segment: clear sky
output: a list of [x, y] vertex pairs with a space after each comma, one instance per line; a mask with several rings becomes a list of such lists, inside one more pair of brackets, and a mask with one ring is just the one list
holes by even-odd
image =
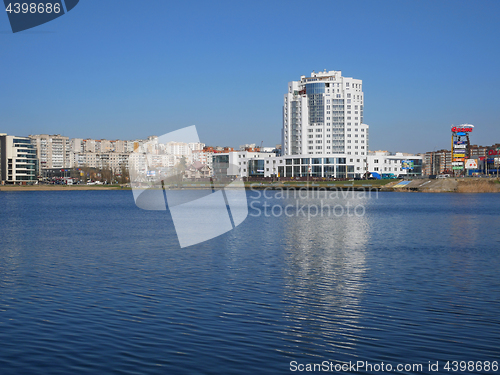
[[85, 138], [134, 139], [163, 134], [193, 124], [197, 126], [201, 141], [207, 144], [236, 147], [247, 142], [272, 146], [281, 142], [282, 105], [288, 82], [320, 70], [341, 70], [344, 76], [362, 79], [365, 96], [364, 122], [370, 125], [370, 150], [422, 152], [449, 147], [451, 124], [471, 123], [477, 126], [471, 138], [472, 143], [487, 145], [500, 141], [500, 107], [498, 103], [500, 82], [500, 1], [395, 1], [255, 1], [82, 0], [71, 12], [51, 22], [23, 32], [12, 34], [6, 13], [0, 15], [0, 132], [22, 136], [45, 133]]

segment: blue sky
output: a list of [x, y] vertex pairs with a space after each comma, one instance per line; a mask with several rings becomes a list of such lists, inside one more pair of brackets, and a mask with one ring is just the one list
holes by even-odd
[[422, 152], [449, 147], [451, 124], [473, 123], [476, 127], [471, 139], [473, 143], [488, 145], [500, 141], [500, 108], [498, 104], [500, 81], [500, 1], [254, 1], [189, 1], [175, 2], [164, 0], [83, 0], [70, 12], [52, 22], [12, 35], [6, 14], [0, 15], [0, 132], [18, 135], [47, 133], [86, 138], [133, 139], [162, 134], [193, 124], [197, 126], [201, 141], [211, 145], [235, 146], [245, 143], [280, 144], [283, 98], [288, 82], [319, 70], [341, 70], [344, 76], [362, 79], [365, 96], [364, 120], [370, 127], [370, 150]]

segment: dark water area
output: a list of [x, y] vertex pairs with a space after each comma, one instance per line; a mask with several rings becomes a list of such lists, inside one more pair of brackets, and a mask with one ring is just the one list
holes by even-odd
[[[428, 362], [439, 363], [439, 373], [500, 373], [475, 367], [465, 371], [444, 370], [447, 361], [500, 362], [500, 194], [432, 194], [382, 193], [370, 196], [284, 196], [278, 192], [257, 193], [249, 191], [249, 216], [239, 227], [216, 238], [187, 248], [180, 248], [169, 211], [144, 211], [135, 206], [131, 191], [93, 191], [47, 192], [0, 192], [0, 374], [277, 374], [302, 373], [296, 365], [365, 361], [374, 364], [392, 364], [394, 373], [428, 373]], [[397, 364], [423, 364], [421, 370], [395, 371]], [[334, 213], [320, 204], [338, 205]], [[381, 373], [361, 368], [355, 373]]]

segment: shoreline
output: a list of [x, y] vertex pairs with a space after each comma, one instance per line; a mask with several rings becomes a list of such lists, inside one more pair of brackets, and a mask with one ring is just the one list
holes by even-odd
[[[311, 190], [351, 190], [358, 191], [375, 190], [383, 192], [398, 192], [453, 193], [495, 193], [500, 192], [500, 182], [496, 179], [487, 180], [479, 178], [475, 179], [459, 179], [451, 178], [449, 179], [438, 179], [434, 180], [426, 179], [418, 179], [409, 181], [399, 180], [375, 180], [378, 182], [365, 180], [328, 182], [320, 181], [306, 183], [303, 181], [269, 182], [246, 182], [244, 188], [254, 190], [300, 190], [304, 189]], [[1, 185], [0, 192], [57, 191], [100, 191], [123, 190], [132, 190], [131, 187], [124, 185], [74, 185], [70, 186], [64, 185]], [[196, 183], [186, 184], [180, 188], [169, 188], [166, 190], [188, 190], [211, 189], [212, 187], [204, 183], [197, 184]], [[224, 188], [226, 185], [217, 185], [213, 186], [218, 189]]]

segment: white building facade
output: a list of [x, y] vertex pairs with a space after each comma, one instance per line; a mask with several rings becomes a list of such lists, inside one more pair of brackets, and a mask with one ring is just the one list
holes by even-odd
[[406, 153], [391, 153], [387, 151], [372, 151], [374, 152], [369, 152], [367, 160], [368, 170], [374, 176], [378, 175], [381, 177], [394, 177], [417, 176], [422, 175], [422, 169], [423, 157]]
[[[317, 73], [313, 72], [310, 77], [302, 76], [300, 81], [293, 81], [288, 84], [288, 92], [284, 95], [282, 141], [283, 157], [294, 156], [301, 163], [288, 165], [289, 166], [300, 165], [300, 168], [291, 168], [292, 175], [289, 174], [290, 170], [285, 163], [284, 174], [280, 177], [305, 177], [303, 170], [309, 173], [309, 163], [312, 169], [317, 171], [321, 170], [322, 177], [333, 177], [342, 178], [344, 168], [339, 168], [339, 177], [336, 166], [346, 165], [346, 177], [361, 177], [366, 171], [366, 166], [369, 141], [369, 126], [363, 123], [363, 115], [364, 97], [361, 80], [342, 76], [340, 71], [326, 71]], [[331, 163], [332, 161], [345, 162], [345, 164]], [[335, 166], [333, 175], [331, 166]]]
[[[215, 175], [230, 175], [242, 177], [264, 177], [268, 178], [277, 177], [295, 178], [300, 177], [333, 178], [353, 178], [360, 177], [361, 173], [355, 171], [356, 165], [361, 165], [362, 161], [361, 157], [339, 155], [327, 157], [312, 155], [277, 156], [273, 153], [249, 152], [235, 152], [214, 154], [213, 169]], [[362, 170], [363, 175], [365, 173], [366, 165]]]

